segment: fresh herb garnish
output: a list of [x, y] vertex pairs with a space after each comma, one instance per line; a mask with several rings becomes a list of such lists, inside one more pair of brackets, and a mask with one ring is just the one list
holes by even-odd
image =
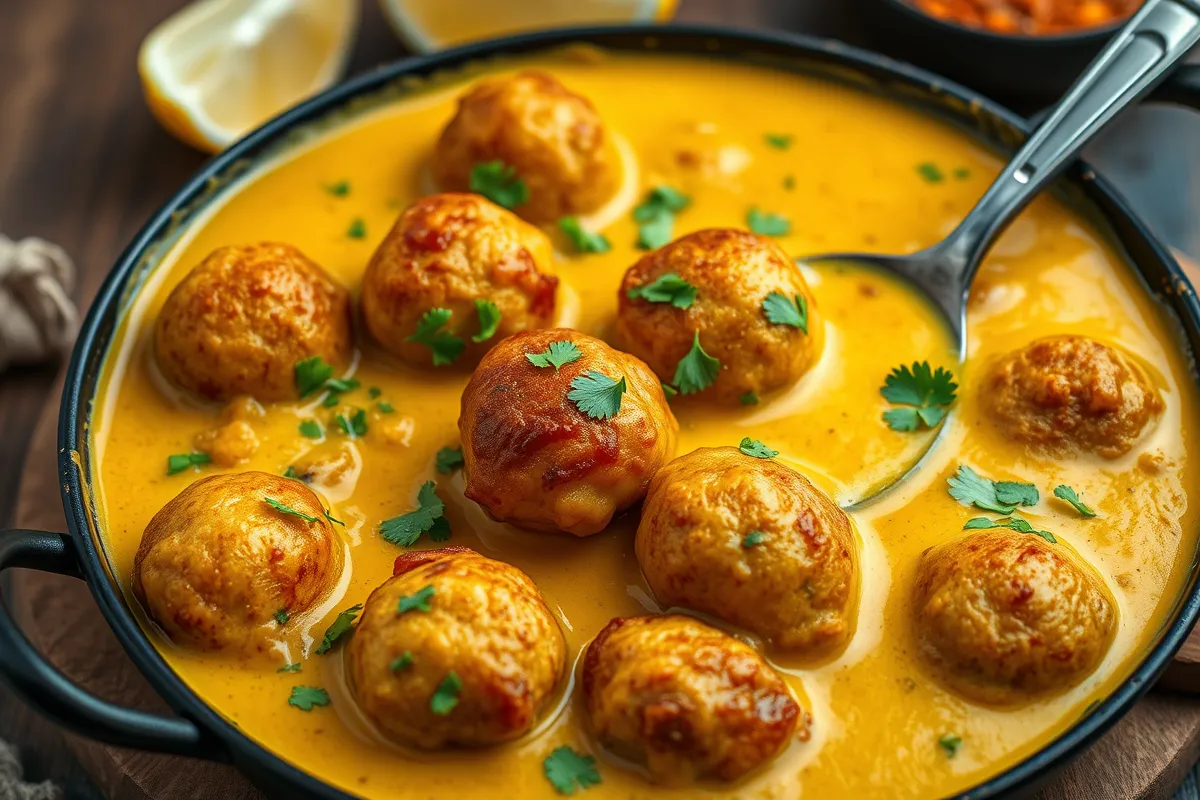
[[529, 200], [529, 191], [525, 182], [517, 176], [515, 167], [509, 166], [500, 160], [475, 164], [471, 171], [469, 181], [470, 190], [507, 209], [513, 209]]
[[368, 389], [368, 395], [370, 399], [377, 399], [382, 393], [382, 389], [377, 386], [373, 386]]
[[795, 185], [795, 180], [794, 176], [789, 174], [790, 175], [785, 176], [782, 184], [784, 189], [790, 191], [794, 189]]
[[322, 402], [322, 407], [331, 408], [337, 406], [340, 401], [340, 397], [337, 393], [330, 392]]
[[323, 513], [326, 519], [332, 523], [345, 527], [345, 523], [333, 517], [329, 509], [324, 509]]
[[917, 165], [916, 170], [920, 177], [930, 183], [941, 183], [945, 177], [936, 164], [928, 162]]
[[661, 389], [668, 400], [673, 397], [678, 396], [679, 392], [676, 388], [664, 382], [660, 382]]
[[955, 475], [947, 479], [950, 495], [957, 501], [966, 506], [974, 505], [979, 508], [1001, 514], [1010, 514], [1018, 505], [1033, 506], [1039, 501], [1039, 492], [1033, 484], [1009, 481], [995, 482], [981, 476], [967, 465], [960, 465]]
[[325, 387], [332, 392], [340, 393], [344, 393], [352, 391], [360, 387], [361, 385], [360, 381], [354, 378], [331, 378], [325, 382]]
[[580, 359], [582, 354], [573, 342], [564, 340], [551, 342], [546, 350], [539, 353], [526, 353], [526, 359], [537, 368], [554, 367], [556, 372], [564, 365]]
[[1041, 498], [1036, 486], [1030, 483], [1007, 481], [994, 481], [995, 495], [998, 502], [1005, 505], [1017, 505], [1032, 506], [1037, 504]]
[[435, 715], [442, 716], [449, 714], [458, 703], [462, 686], [461, 680], [454, 670], [450, 670], [430, 698], [430, 709]]
[[739, 449], [744, 455], [762, 459], [768, 459], [773, 458], [778, 455], [778, 451], [770, 448], [760, 441], [752, 439], [748, 437], [744, 437], [739, 444]]
[[[404, 547], [409, 547], [416, 543], [422, 533], [432, 531], [441, 520], [437, 535], [449, 536], [449, 527], [443, 516], [445, 506], [436, 493], [436, 487], [434, 481], [427, 481], [420, 488], [417, 499], [418, 508], [405, 514], [383, 521], [380, 525], [380, 534], [390, 543]], [[438, 540], [432, 532], [430, 537]]]
[[385, 401], [381, 401], [377, 403], [377, 408], [381, 413], [386, 414], [390, 414], [394, 413], [394, 408], [391, 403]]
[[411, 667], [415, 660], [410, 650], [405, 652], [391, 662], [389, 667], [391, 672], [399, 672], [404, 671]]
[[970, 173], [968, 169], [964, 167], [959, 167], [954, 170], [953, 175], [955, 179], [960, 180], [964, 180], [969, 177]]
[[743, 538], [741, 544], [744, 549], [749, 549], [761, 543], [765, 538], [765, 534], [759, 530], [751, 532], [744, 537]]
[[273, 615], [274, 620], [281, 626], [286, 624], [290, 618], [290, 614], [285, 608], [279, 608]]
[[474, 303], [479, 321], [480, 328], [479, 332], [471, 337], [472, 341], [478, 343], [486, 341], [495, 335], [502, 317], [501, 311], [493, 301], [485, 299], [475, 298]]
[[577, 753], [570, 747], [563, 745], [554, 750], [543, 760], [543, 769], [546, 778], [560, 795], [572, 795], [579, 789], [587, 789], [602, 782], [594, 757]]
[[1074, 489], [1066, 485], [1059, 485], [1054, 490], [1054, 495], [1072, 505], [1081, 516], [1087, 518], [1093, 518], [1097, 515], [1094, 510], [1082, 502]]
[[698, 331], [695, 331], [692, 348], [678, 363], [672, 384], [677, 387], [680, 393], [686, 395], [699, 392], [711, 386], [715, 381], [719, 371], [720, 363], [719, 359], [709, 356], [701, 347]]
[[628, 289], [627, 296], [631, 299], [640, 299], [653, 303], [668, 303], [678, 309], [687, 309], [695, 302], [698, 288], [674, 272], [669, 272], [660, 276], [652, 282]]
[[624, 375], [617, 381], [599, 372], [589, 371], [572, 379], [570, 386], [571, 390], [567, 395], [567, 399], [573, 402], [580, 411], [592, 419], [607, 420], [619, 413], [622, 395], [626, 392], [627, 387]]
[[787, 134], [773, 134], [767, 133], [764, 137], [767, 144], [776, 149], [785, 150], [789, 148], [794, 140], [794, 136]]
[[319, 438], [323, 435], [323, 431], [319, 423], [314, 420], [305, 420], [300, 423], [299, 428], [300, 434], [308, 438], [313, 439]]
[[675, 214], [688, 206], [690, 202], [689, 198], [671, 187], [660, 185], [650, 190], [643, 202], [633, 209], [633, 219], [639, 223], [639, 238], [636, 246], [642, 249], [655, 249], [669, 243], [672, 237]]
[[756, 393], [752, 391], [739, 395], [739, 401], [742, 406], [754, 406], [759, 404], [760, 400]]
[[353, 415], [348, 418], [343, 414], [337, 414], [334, 419], [338, 428], [343, 434], [356, 438], [360, 438], [366, 435], [368, 428], [365, 409], [357, 409]]
[[357, 604], [339, 613], [332, 624], [326, 630], [322, 641], [314, 653], [322, 655], [331, 650], [344, 636], [352, 631], [354, 621], [363, 608], [362, 604]]
[[318, 687], [296, 686], [291, 689], [291, 694], [288, 700], [288, 704], [306, 712], [317, 706], [328, 706], [330, 702], [329, 694], [323, 689]]
[[302, 662], [293, 662], [285, 665], [277, 669], [277, 673], [299, 673], [302, 668]]
[[764, 212], [753, 206], [748, 212], [746, 217], [748, 228], [756, 234], [774, 237], [786, 236], [790, 231], [791, 223], [786, 217], [778, 214]]
[[601, 233], [593, 233], [584, 229], [576, 217], [569, 216], [561, 218], [558, 222], [558, 226], [568, 238], [579, 253], [606, 253], [612, 248], [608, 239]]
[[938, 743], [944, 751], [947, 758], [954, 758], [963, 744], [962, 738], [955, 734], [949, 733], [942, 736], [938, 741]]
[[347, 237], [354, 239], [364, 239], [367, 235], [366, 224], [362, 218], [355, 218], [351, 223], [346, 233]]
[[1012, 516], [995, 520], [983, 517], [972, 518], [964, 524], [964, 530], [985, 529], [1003, 528], [1025, 533], [1035, 534], [1050, 543], [1058, 543], [1053, 534], [1048, 531], [1035, 529], [1027, 520], [1016, 516]]
[[283, 473], [282, 477], [292, 479], [300, 479], [293, 465], [289, 465]]
[[314, 356], [296, 363], [294, 367], [294, 376], [298, 394], [302, 399], [323, 387], [329, 379], [333, 377], [334, 367], [326, 362], [319, 356]]
[[436, 468], [439, 473], [444, 474], [450, 474], [456, 469], [462, 466], [464, 462], [462, 447], [455, 448], [443, 447], [437, 453], [435, 458]]
[[941, 366], [934, 372], [928, 362], [913, 362], [911, 369], [905, 365], [895, 369], [886, 377], [884, 386], [880, 390], [883, 397], [891, 403], [908, 407], [887, 410], [883, 415], [883, 419], [891, 429], [898, 431], [915, 431], [923, 424], [931, 428], [943, 420], [951, 404], [955, 401], [957, 385], [953, 381], [953, 374]]
[[428, 346], [432, 352], [432, 362], [434, 366], [451, 365], [461, 354], [465, 346], [465, 341], [449, 332], [440, 330], [449, 322], [452, 314], [451, 310], [443, 308], [432, 308], [423, 315], [418, 323], [415, 332], [404, 340]]
[[293, 516], [304, 520], [310, 523], [319, 521], [319, 517], [309, 515], [286, 505], [270, 497], [263, 497], [264, 501], [282, 514]]
[[197, 467], [211, 463], [211, 457], [208, 453], [193, 452], [193, 453], [170, 455], [167, 460], [167, 475], [172, 476], [187, 470], [192, 467]]
[[777, 291], [771, 291], [763, 301], [761, 306], [765, 316], [771, 324], [787, 325], [798, 328], [807, 335], [808, 315], [808, 304], [804, 295], [798, 294], [792, 299]]
[[402, 614], [412, 611], [417, 611], [428, 613], [431, 611], [430, 602], [435, 594], [435, 587], [431, 584], [425, 586], [412, 595], [407, 595], [401, 596], [398, 602], [397, 615]]
[[351, 188], [349, 182], [345, 180], [341, 180], [332, 184], [327, 184], [324, 188], [331, 195], [339, 197], [344, 197], [349, 194]]

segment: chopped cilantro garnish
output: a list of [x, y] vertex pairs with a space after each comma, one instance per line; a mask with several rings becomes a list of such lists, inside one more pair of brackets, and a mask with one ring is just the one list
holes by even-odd
[[794, 136], [787, 134], [772, 134], [768, 133], [763, 136], [768, 145], [776, 149], [785, 150], [789, 148], [794, 140]]
[[576, 217], [568, 216], [561, 218], [558, 222], [558, 226], [572, 243], [577, 252], [584, 253], [606, 253], [612, 248], [609, 241], [603, 234], [589, 232], [583, 228]]
[[274, 620], [281, 626], [286, 624], [290, 618], [290, 614], [285, 608], [279, 608], [273, 615]]
[[678, 363], [672, 384], [677, 387], [679, 392], [685, 395], [699, 392], [711, 386], [716, 379], [720, 368], [720, 361], [706, 353], [701, 346], [698, 331], [695, 331], [692, 348]]
[[668, 244], [672, 240], [673, 231], [674, 215], [668, 212], [662, 212], [661, 214], [640, 225], [637, 246], [642, 249], [653, 250]]
[[664, 382], [660, 381], [660, 385], [664, 394], [668, 400], [673, 397], [678, 396], [679, 392], [676, 388]]
[[211, 457], [208, 453], [193, 452], [193, 453], [170, 455], [167, 460], [167, 475], [172, 476], [187, 470], [192, 467], [197, 467], [211, 463]]
[[464, 462], [462, 447], [455, 448], [443, 447], [437, 453], [435, 459], [437, 471], [442, 474], [451, 474], [456, 469], [462, 466]]
[[348, 418], [343, 414], [337, 414], [334, 419], [338, 428], [343, 434], [356, 438], [360, 438], [366, 435], [368, 428], [365, 409], [357, 409], [353, 415]]
[[425, 586], [412, 595], [407, 595], [401, 596], [398, 602], [397, 615], [402, 614], [412, 611], [417, 611], [428, 613], [431, 611], [430, 602], [435, 594], [435, 587], [431, 584]]
[[351, 223], [347, 230], [346, 234], [349, 238], [358, 239], [364, 239], [367, 235], [366, 224], [362, 218], [355, 218]]
[[769, 322], [780, 325], [786, 325], [798, 328], [807, 335], [808, 315], [808, 304], [804, 295], [798, 294], [792, 299], [777, 291], [771, 291], [762, 302], [762, 309]]
[[751, 406], [758, 405], [760, 401], [756, 393], [752, 391], [739, 395], [739, 402], [744, 406]]
[[940, 183], [944, 178], [943, 174], [936, 164], [928, 162], [917, 165], [916, 170], [921, 178], [930, 183]]
[[983, 517], [972, 518], [964, 524], [964, 530], [985, 529], [1003, 528], [1025, 533], [1035, 534], [1050, 543], [1057, 543], [1055, 536], [1048, 531], [1035, 529], [1027, 520], [1016, 516], [1012, 516], [995, 520]]
[[332, 624], [326, 630], [322, 641], [314, 653], [322, 655], [331, 650], [344, 636], [352, 631], [354, 621], [363, 608], [362, 604], [357, 604], [339, 613]]
[[300, 423], [299, 428], [300, 434], [308, 438], [314, 439], [319, 438], [323, 435], [323, 431], [319, 423], [314, 420], [305, 420]]
[[377, 386], [373, 386], [368, 389], [368, 395], [370, 399], [377, 399], [382, 393], [382, 389]]
[[774, 237], [785, 236], [790, 232], [791, 222], [784, 216], [772, 213], [763, 212], [756, 207], [752, 207], [747, 214], [747, 224], [749, 229], [756, 234]]
[[954, 170], [953, 175], [955, 179], [960, 180], [964, 180], [969, 177], [970, 173], [968, 169], [964, 167], [959, 167]]
[[512, 209], [528, 201], [530, 193], [525, 182], [516, 175], [515, 167], [506, 165], [503, 161], [497, 160], [489, 162], [477, 164], [471, 170], [469, 182], [470, 190], [507, 209]]
[[318, 687], [296, 686], [291, 689], [291, 694], [288, 700], [288, 704], [306, 712], [311, 710], [314, 706], [328, 706], [330, 702], [329, 694], [323, 689]]
[[322, 407], [331, 408], [337, 406], [340, 401], [340, 397], [337, 393], [330, 392], [325, 398], [322, 403]]
[[883, 415], [883, 419], [891, 429], [898, 431], [915, 431], [923, 424], [931, 428], [940, 423], [955, 400], [957, 385], [953, 381], [953, 374], [940, 366], [935, 373], [927, 362], [913, 362], [911, 369], [905, 365], [895, 369], [885, 378], [885, 384], [880, 390], [883, 397], [891, 403], [908, 407], [888, 410]]
[[765, 534], [759, 530], [751, 532], [744, 537], [743, 538], [741, 544], [744, 549], [749, 549], [761, 543], [765, 538]]
[[739, 449], [744, 455], [762, 459], [768, 459], [773, 458], [778, 455], [778, 451], [770, 448], [760, 441], [752, 439], [748, 437], [744, 437], [739, 444]]
[[442, 716], [449, 714], [458, 703], [462, 686], [461, 680], [454, 670], [450, 670], [430, 698], [430, 709], [435, 715]]
[[634, 287], [628, 290], [627, 295], [630, 299], [641, 299], [651, 303], [668, 303], [678, 309], [687, 309], [695, 302], [698, 288], [674, 272], [668, 272], [649, 283]]
[[426, 345], [432, 350], [432, 361], [434, 366], [451, 365], [461, 354], [465, 346], [465, 341], [449, 332], [440, 330], [449, 322], [452, 314], [451, 310], [443, 308], [433, 308], [426, 312], [418, 323], [415, 332], [403, 341]]
[[332, 392], [343, 393], [353, 391], [361, 386], [360, 381], [354, 378], [331, 378], [325, 382], [325, 387]]
[[955, 757], [964, 742], [961, 737], [953, 733], [949, 733], [942, 736], [938, 741], [938, 743], [944, 751], [947, 758], [951, 758]]
[[1030, 506], [1035, 505], [1039, 502], [1040, 496], [1038, 489], [1030, 483], [1007, 481], [996, 481], [994, 485], [996, 498], [999, 503], [1007, 505], [1019, 505]]
[[628, 390], [624, 376], [617, 381], [599, 372], [589, 371], [572, 379], [570, 385], [571, 389], [566, 398], [573, 402], [580, 411], [592, 419], [607, 420], [619, 413], [622, 395]]
[[294, 374], [295, 382], [299, 396], [303, 398], [322, 388], [325, 384], [334, 375], [334, 367], [326, 362], [319, 356], [314, 356], [297, 363], [294, 368]]
[[1027, 483], [1006, 481], [1002, 482], [995, 482], [981, 476], [967, 465], [960, 465], [955, 475], [947, 479], [950, 495], [957, 501], [966, 506], [974, 505], [979, 508], [1001, 514], [1010, 514], [1018, 505], [1033, 506], [1039, 501], [1039, 494], [1035, 486]]
[[444, 517], [440, 517], [435, 519], [433, 524], [429, 531], [430, 538], [435, 542], [443, 542], [449, 540], [452, 534], [448, 520]]
[[318, 517], [309, 515], [297, 510], [269, 497], [263, 497], [264, 501], [282, 514], [293, 516], [304, 520], [310, 523], [319, 521]]
[[542, 761], [545, 777], [560, 795], [572, 795], [579, 789], [586, 789], [601, 783], [601, 779], [594, 757], [577, 753], [571, 747], [563, 745], [554, 750]]
[[1081, 516], [1087, 518], [1095, 518], [1096, 512], [1081, 500], [1074, 489], [1066, 485], [1059, 485], [1054, 490], [1054, 495], [1072, 505]]
[[480, 331], [471, 337], [473, 342], [480, 343], [492, 338], [496, 333], [502, 317], [501, 312], [497, 305], [491, 300], [476, 298], [474, 303], [479, 321]]
[[445, 506], [436, 493], [436, 487], [434, 481], [427, 481], [421, 487], [418, 493], [418, 508], [405, 514], [383, 521], [380, 525], [380, 533], [387, 542], [404, 547], [409, 547], [416, 543], [422, 533], [430, 532], [441, 519], [443, 530], [439, 530], [439, 536], [444, 532], [448, 537], [449, 529], [443, 517]]
[[394, 412], [394, 408], [391, 403], [385, 401], [381, 401], [377, 403], [377, 408], [381, 413], [386, 414], [390, 414]]
[[299, 673], [302, 668], [302, 662], [293, 662], [285, 665], [277, 669], [277, 673]]
[[391, 662], [389, 667], [391, 672], [399, 672], [404, 671], [411, 667], [415, 660], [411, 652], [407, 650]]
[[690, 202], [689, 198], [669, 186], [661, 185], [651, 190], [641, 204], [633, 209], [633, 219], [639, 223], [639, 232], [638, 247], [644, 249], [655, 249], [669, 243], [672, 237], [675, 214], [685, 208]]
[[282, 476], [283, 477], [291, 479], [300, 479], [293, 465], [289, 465], [284, 472]]
[[344, 179], [331, 184], [327, 184], [324, 188], [331, 195], [339, 197], [346, 197], [350, 192], [350, 183]]
[[553, 366], [556, 372], [564, 365], [580, 359], [582, 354], [573, 342], [566, 340], [551, 342], [546, 350], [539, 353], [526, 353], [526, 359], [536, 367], [543, 368]]

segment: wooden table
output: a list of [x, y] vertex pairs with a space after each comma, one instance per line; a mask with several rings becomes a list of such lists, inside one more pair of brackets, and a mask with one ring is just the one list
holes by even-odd
[[[86, 305], [121, 250], [147, 218], [203, 163], [205, 157], [170, 138], [154, 123], [142, 100], [135, 70], [137, 47], [152, 26], [182, 4], [177, 0], [124, 0], [118, 4], [73, 0], [0, 0], [0, 225], [0, 231], [13, 238], [35, 235], [60, 243], [74, 258], [81, 274], [75, 298]], [[1139, 109], [1089, 152], [1168, 242], [1195, 255], [1200, 251], [1200, 159], [1200, 121], [1177, 111]], [[842, 0], [682, 0], [678, 20], [800, 30], [859, 43], [862, 39]], [[59, 401], [50, 391], [58, 368], [51, 366], [9, 372], [0, 379], [0, 504], [0, 527], [10, 524], [24, 455], [41, 409]], [[23, 749], [28, 779], [51, 778], [65, 787], [69, 798], [93, 798], [100, 796], [63, 744], [61, 733], [29, 712], [4, 689], [0, 687], [0, 736]], [[351, 73], [404, 55], [373, 2], [367, 0]]]

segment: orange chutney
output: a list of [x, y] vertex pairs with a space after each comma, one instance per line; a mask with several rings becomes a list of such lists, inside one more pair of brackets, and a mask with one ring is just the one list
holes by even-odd
[[[184, 682], [246, 735], [319, 779], [361, 797], [554, 797], [541, 761], [562, 743], [597, 756], [603, 782], [585, 797], [933, 797], [965, 789], [1022, 760], [1055, 738], [1126, 677], [1158, 635], [1188, 575], [1197, 546], [1197, 519], [1185, 488], [1196, 483], [1198, 396], [1171, 319], [1100, 232], [1056, 198], [1042, 197], [1021, 216], [995, 247], [976, 279], [962, 366], [933, 314], [909, 290], [884, 276], [836, 266], [805, 270], [826, 326], [821, 361], [795, 387], [749, 408], [716, 408], [701, 395], [671, 400], [681, 427], [679, 452], [757, 437], [845, 504], [906, 469], [929, 443], [932, 434], [889, 431], [879, 388], [892, 367], [921, 360], [952, 368], [962, 388], [939, 443], [917, 473], [892, 493], [852, 514], [860, 538], [862, 577], [856, 632], [846, 651], [815, 665], [766, 652], [811, 715], [811, 736], [794, 742], [769, 765], [738, 785], [664, 789], [606, 755], [589, 740], [569, 675], [557, 704], [531, 734], [505, 746], [419, 755], [388, 744], [358, 713], [343, 682], [342, 648], [318, 657], [314, 648], [338, 611], [360, 602], [390, 575], [399, 548], [379, 538], [378, 523], [412, 509], [421, 483], [436, 479], [456, 543], [517, 565], [535, 579], [564, 630], [573, 660], [611, 617], [658, 611], [632, 552], [637, 509], [590, 538], [528, 533], [493, 521], [463, 496], [462, 474], [438, 475], [434, 453], [458, 445], [457, 418], [465, 371], [409, 368], [384, 354], [359, 327], [354, 374], [363, 385], [326, 409], [319, 398], [271, 405], [253, 425], [261, 446], [244, 468], [280, 473], [290, 465], [344, 449], [353, 467], [314, 485], [345, 524], [346, 572], [327, 601], [280, 631], [278, 664], [243, 662], [173, 647], [143, 616], [146, 631]], [[369, 256], [401, 209], [429, 189], [426, 161], [457, 97], [478, 74], [537, 66], [592, 101], [626, 151], [625, 191], [593, 219], [613, 244], [608, 253], [578, 255], [559, 237], [560, 323], [610, 339], [622, 273], [640, 256], [630, 208], [649, 187], [669, 183], [693, 200], [676, 218], [675, 235], [710, 226], [744, 226], [751, 206], [789, 217], [792, 231], [777, 241], [791, 254], [848, 251], [912, 252], [945, 236], [992, 179], [1000, 164], [990, 152], [947, 124], [855, 89], [765, 68], [682, 56], [556, 53], [488, 65], [378, 104], [309, 137], [237, 181], [166, 252], [130, 308], [107, 362], [93, 430], [95, 486], [107, 553], [126, 590], [141, 534], [154, 512], [212, 466], [167, 477], [165, 457], [191, 451], [193, 436], [216, 425], [220, 410], [175, 391], [157, 374], [152, 357], [153, 322], [169, 290], [212, 249], [273, 240], [294, 244], [356, 293]], [[1113, 645], [1096, 672], [1071, 690], [1015, 708], [983, 708], [948, 691], [917, 657], [909, 597], [917, 558], [929, 546], [958, 537], [972, 512], [949, 497], [945, 481], [961, 463], [993, 478], [1034, 482], [1043, 498], [1026, 516], [1096, 567], [1116, 598], [1120, 624]], [[980, 412], [976, 389], [989, 360], [1040, 336], [1076, 332], [1121, 345], [1140, 359], [1162, 392], [1166, 411], [1129, 455], [1112, 461], [1085, 456], [1063, 461], [1038, 458], [996, 433]], [[306, 713], [286, 703], [293, 685], [324, 686], [333, 703]], [[351, 441], [330, 424], [334, 412], [367, 408], [368, 435]], [[1100, 516], [1083, 520], [1049, 494], [1060, 482], [1073, 486]], [[297, 433], [303, 419], [318, 419], [326, 432], [316, 441]], [[937, 742], [951, 732], [964, 742], [952, 759]], [[276, 673], [276, 666], [302, 661], [301, 673]]]

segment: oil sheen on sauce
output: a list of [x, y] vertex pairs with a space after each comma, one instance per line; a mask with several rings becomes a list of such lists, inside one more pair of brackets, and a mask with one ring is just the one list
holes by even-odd
[[[658, 788], [600, 754], [603, 783], [586, 791], [586, 798], [669, 797], [934, 797], [964, 789], [1027, 757], [1059, 734], [1126, 676], [1157, 634], [1179, 594], [1196, 549], [1196, 519], [1183, 487], [1195, 483], [1197, 396], [1168, 319], [1101, 234], [1055, 198], [1042, 197], [1029, 208], [999, 242], [976, 278], [969, 318], [966, 364], [959, 365], [936, 320], [917, 297], [881, 276], [836, 266], [806, 272], [825, 320], [825, 348], [818, 366], [793, 389], [748, 409], [716, 410], [699, 397], [672, 401], [681, 425], [679, 452], [757, 437], [843, 502], [914, 462], [929, 435], [892, 432], [881, 423], [883, 377], [896, 365], [922, 360], [952, 368], [962, 388], [939, 444], [914, 478], [855, 516], [863, 553], [862, 597], [855, 638], [837, 659], [813, 665], [773, 657], [813, 716], [811, 738], [793, 743], [771, 766], [735, 787]], [[108, 363], [94, 427], [98, 500], [109, 557], [126, 588], [142, 530], [156, 511], [199, 474], [164, 475], [167, 455], [190, 451], [195, 433], [214, 427], [219, 410], [179, 395], [155, 373], [150, 348], [153, 321], [171, 287], [216, 246], [277, 240], [294, 244], [356, 293], [368, 259], [400, 210], [428, 189], [424, 165], [459, 93], [481, 72], [539, 66], [591, 99], [628, 151], [627, 189], [606, 215], [610, 253], [559, 256], [561, 323], [608, 338], [622, 272], [640, 256], [629, 208], [646, 188], [666, 182], [693, 198], [676, 220], [675, 235], [711, 226], [744, 226], [749, 207], [789, 216], [792, 231], [778, 241], [791, 254], [850, 251], [911, 252], [944, 236], [999, 169], [996, 158], [956, 130], [891, 102], [840, 86], [767, 69], [685, 57], [606, 54], [583, 59], [556, 54], [485, 67], [358, 116], [249, 174], [170, 249], [129, 312]], [[530, 736], [502, 747], [435, 754], [404, 753], [367, 729], [344, 688], [339, 652], [316, 657], [313, 647], [338, 611], [359, 602], [390, 575], [397, 550], [374, 531], [380, 521], [412, 509], [421, 482], [437, 479], [456, 543], [515, 564], [535, 578], [561, 623], [574, 657], [612, 617], [658, 611], [640, 575], [632, 547], [636, 511], [589, 539], [522, 532], [491, 521], [463, 495], [462, 476], [436, 474], [434, 452], [458, 444], [456, 421], [465, 372], [409, 369], [382, 354], [359, 329], [356, 373], [364, 388], [342, 397], [343, 407], [369, 408], [369, 435], [351, 442], [328, 426], [322, 441], [299, 436], [301, 419], [333, 417], [317, 400], [272, 406], [254, 426], [262, 446], [244, 468], [275, 472], [345, 449], [348, 468], [317, 486], [346, 525], [347, 572], [326, 604], [289, 625], [278, 664], [303, 660], [300, 674], [181, 651], [145, 625], [170, 665], [201, 697], [245, 733], [296, 766], [350, 793], [367, 797], [552, 797], [541, 760], [562, 743], [593, 754], [568, 684], [552, 714]], [[1044, 497], [1026, 516], [1098, 567], [1118, 601], [1121, 626], [1106, 660], [1080, 687], [1014, 710], [978, 707], [943, 689], [916, 657], [908, 597], [917, 557], [929, 546], [958, 536], [971, 513], [947, 495], [945, 480], [963, 462], [989, 477], [1033, 481]], [[975, 388], [990, 359], [1040, 336], [1071, 332], [1117, 343], [1141, 358], [1162, 391], [1167, 411], [1131, 455], [1117, 460], [1038, 460], [998, 436], [981, 415]], [[1047, 497], [1059, 482], [1074, 486], [1101, 516], [1083, 521]], [[325, 686], [334, 703], [305, 713], [286, 704], [292, 685]], [[952, 760], [937, 743], [948, 732], [965, 742]], [[395, 412], [384, 415], [365, 391], [373, 385]], [[793, 137], [785, 150], [767, 143], [766, 133]], [[351, 188], [343, 197], [326, 189], [341, 180]], [[367, 235], [347, 235], [357, 219]]]

